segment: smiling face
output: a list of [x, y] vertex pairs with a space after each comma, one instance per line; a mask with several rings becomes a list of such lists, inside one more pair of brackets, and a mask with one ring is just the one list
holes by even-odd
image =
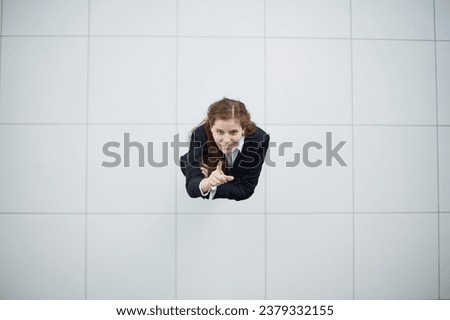
[[211, 130], [214, 140], [221, 151], [226, 154], [231, 153], [234, 149], [238, 147], [240, 139], [244, 134], [244, 131], [239, 122], [235, 119], [230, 119], [228, 120], [216, 120], [211, 128]]

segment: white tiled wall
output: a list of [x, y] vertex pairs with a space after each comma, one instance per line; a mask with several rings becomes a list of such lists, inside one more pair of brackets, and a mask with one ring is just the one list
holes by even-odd
[[0, 185], [0, 212], [23, 213], [27, 212], [34, 213], [75, 213], [84, 212], [86, 207], [86, 131], [84, 127], [73, 125], [47, 125], [43, 124], [33, 125], [24, 124], [20, 125], [11, 125], [1, 124], [0, 129], [0, 147], [2, 151], [0, 180], [3, 181]]
[[[439, 295], [438, 286], [439, 281], [438, 268], [438, 236], [436, 228], [438, 223], [437, 214], [407, 213], [396, 214], [391, 212], [371, 215], [358, 214], [355, 218], [355, 299], [437, 299]], [[447, 271], [442, 270], [442, 275]]]
[[436, 212], [438, 205], [438, 193], [436, 129], [432, 127], [422, 127], [412, 126], [404, 127], [396, 126], [394, 127], [356, 127], [354, 131], [354, 203], [356, 212]]
[[308, 0], [299, 1], [295, 0], [266, 0], [266, 35], [270, 37], [304, 37], [347, 38], [350, 36], [350, 1], [344, 0], [324, 0], [320, 1]]
[[436, 40], [450, 40], [450, 25], [448, 17], [450, 14], [450, 2], [447, 0], [435, 0], [436, 16], [435, 14], [436, 20]]
[[154, 123], [173, 123], [175, 118], [176, 98], [174, 94], [176, 86], [176, 66], [174, 62], [176, 55], [176, 38], [123, 37], [97, 37], [90, 40], [89, 71], [89, 122], [128, 123], [149, 122]]
[[450, 129], [447, 125], [447, 127], [440, 127], [439, 130], [439, 180], [439, 192], [440, 197], [439, 206], [440, 210], [446, 212], [450, 212], [450, 196], [449, 198], [450, 190]]
[[37, 212], [32, 214], [0, 214], [0, 241], [1, 245], [0, 266], [1, 282], [0, 299], [85, 299], [85, 217], [81, 214], [69, 214], [65, 213], [49, 214], [42, 212]]
[[[302, 212], [352, 212], [352, 160], [351, 127], [347, 126], [332, 127], [316, 126], [309, 127], [288, 125], [282, 126], [267, 125], [267, 129], [271, 134], [272, 141], [277, 142], [279, 147], [271, 149], [269, 157], [277, 166], [267, 166], [267, 212], [275, 214], [285, 212], [297, 213]], [[330, 148], [335, 148], [341, 141], [345, 142], [339, 153], [344, 162], [342, 166], [333, 158], [331, 165], [327, 165], [327, 132], [333, 133]], [[310, 148], [306, 154], [303, 147], [310, 141], [318, 142], [317, 146]], [[292, 147], [287, 144], [286, 149], [280, 144], [287, 141], [292, 142]], [[314, 163], [308, 166], [309, 162]]]
[[89, 14], [89, 0], [65, 0], [64, 2], [56, 0], [42, 0], [38, 2], [31, 0], [3, 0], [2, 35], [23, 36], [37, 36], [46, 35], [71, 36], [75, 35], [80, 36], [84, 36], [88, 35]]
[[264, 40], [260, 38], [222, 38], [186, 37], [178, 39], [178, 113], [177, 118], [180, 123], [199, 123], [206, 115], [206, 109], [212, 102], [220, 99], [225, 96], [244, 101], [248, 107], [255, 121], [262, 124], [264, 120]]
[[90, 0], [90, 35], [117, 36], [176, 36], [177, 14], [177, 0], [168, 0], [164, 1], [158, 0]]
[[183, 0], [178, 2], [178, 11], [179, 15], [178, 24], [178, 31], [180, 36], [201, 36], [218, 37], [222, 36], [247, 37], [264, 37], [264, 1], [256, 0], [230, 0], [226, 1], [220, 0], [211, 0], [207, 1], [201, 0]]
[[380, 0], [376, 1], [368, 0], [352, 0], [352, 20], [353, 36], [359, 38], [403, 39], [425, 39], [430, 40], [434, 39], [434, 19], [433, 0], [418, 0], [414, 1], [404, 0], [398, 0], [394, 1], [386, 0]]
[[175, 299], [175, 214], [135, 214], [123, 212], [119, 214], [94, 214], [89, 216], [87, 222], [87, 240], [88, 244], [87, 261], [87, 282], [88, 286], [87, 299]]
[[2, 37], [1, 80], [0, 115], [2, 123], [76, 123], [85, 122], [86, 117], [87, 85], [87, 40], [79, 37]]
[[[143, 213], [147, 212], [158, 213], [174, 213], [176, 208], [174, 187], [175, 181], [175, 175], [172, 150], [166, 141], [171, 141], [175, 133], [175, 125], [128, 125], [101, 125], [89, 127], [89, 133], [87, 197], [87, 208], [89, 212], [117, 213], [126, 212]], [[111, 156], [106, 156], [103, 152], [104, 145], [109, 142], [116, 142], [121, 144], [117, 147], [109, 147], [110, 151], [119, 155], [121, 159], [120, 164], [114, 167], [107, 167], [104, 162], [112, 163], [116, 160]], [[126, 143], [124, 135], [129, 135], [130, 144]], [[140, 147], [129, 145], [134, 143], [140, 143]], [[168, 152], [164, 152], [164, 141]], [[153, 143], [153, 147], [149, 147], [148, 142]], [[150, 165], [153, 161], [158, 167]], [[125, 154], [129, 149], [129, 157]], [[125, 162], [130, 159], [129, 165]]]
[[353, 260], [352, 237], [352, 214], [346, 213], [322, 214], [306, 213], [304, 214], [274, 214], [268, 216], [267, 245], [267, 285], [268, 299], [285, 299], [289, 300], [306, 299], [352, 299], [353, 291], [352, 279], [353, 275], [352, 266]]
[[405, 124], [409, 125], [436, 124], [435, 52], [433, 42], [372, 40], [354, 40], [353, 45], [353, 96], [354, 124]]
[[264, 281], [265, 277], [265, 254], [264, 240], [265, 236], [264, 213], [256, 214], [244, 214], [240, 213], [226, 214], [219, 214], [203, 213], [201, 214], [186, 214], [178, 216], [177, 259], [178, 299], [185, 299], [264, 299], [265, 295]]
[[450, 42], [449, 41], [445, 42], [437, 42], [437, 93], [438, 103], [439, 123], [437, 124], [444, 125], [450, 125], [450, 91], [446, 88], [450, 88]]
[[351, 98], [351, 79], [350, 40], [297, 39], [276, 38], [267, 40], [267, 116], [270, 123], [284, 124], [288, 123], [301, 124], [350, 124], [352, 119]]
[[444, 284], [450, 283], [450, 214], [442, 214], [440, 218], [440, 270], [441, 286], [440, 295], [441, 299], [450, 299], [450, 286]]
[[[1, 46], [0, 53], [0, 299], [450, 299], [450, 90], [450, 0], [387, 1], [355, 0], [213, 0], [64, 0], [2, 0], [0, 8]], [[205, 117], [208, 104], [225, 96], [245, 101], [254, 121], [271, 135], [272, 145], [254, 195], [247, 201], [189, 199], [177, 160], [188, 148], [172, 149], [170, 144], [178, 133], [181, 141]], [[333, 158], [327, 166], [327, 154], [342, 142], [338, 153], [345, 165]], [[125, 166], [126, 134], [130, 139], [130, 166]], [[114, 161], [114, 155], [122, 160], [116, 167], [101, 166]], [[149, 165], [149, 159], [168, 164], [161, 167]]]

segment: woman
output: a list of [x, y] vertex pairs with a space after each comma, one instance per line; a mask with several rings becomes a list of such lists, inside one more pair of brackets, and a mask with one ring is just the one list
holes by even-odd
[[250, 115], [242, 102], [225, 98], [214, 103], [209, 107], [206, 119], [197, 127], [192, 130], [189, 152], [181, 157], [180, 162], [182, 171], [186, 178], [186, 188], [190, 197], [200, 197], [212, 199], [223, 198], [238, 200], [248, 199], [252, 195], [257, 184], [269, 143], [269, 136], [250, 120]]

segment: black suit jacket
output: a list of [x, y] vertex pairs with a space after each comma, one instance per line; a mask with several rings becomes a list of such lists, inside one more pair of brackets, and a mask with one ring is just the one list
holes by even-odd
[[[234, 180], [218, 186], [214, 198], [225, 198], [237, 200], [243, 200], [247, 199], [252, 195], [257, 184], [268, 147], [270, 138], [268, 134], [258, 127], [256, 131], [253, 135], [245, 137], [244, 143], [241, 152], [239, 152], [231, 168], [227, 168], [225, 174], [233, 176]], [[204, 177], [201, 171], [201, 161], [208, 151], [206, 130], [203, 125], [193, 130], [190, 143], [189, 152], [180, 158], [181, 169], [186, 178], [186, 189], [190, 197], [194, 198], [198, 197], [207, 198], [202, 195], [198, 185]]]

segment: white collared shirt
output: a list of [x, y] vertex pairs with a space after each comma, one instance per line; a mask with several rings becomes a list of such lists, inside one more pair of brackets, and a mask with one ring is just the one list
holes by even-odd
[[[238, 147], [235, 149], [229, 154], [225, 154], [225, 156], [227, 163], [227, 167], [232, 167], [237, 156], [239, 152], [242, 152], [242, 148], [244, 144], [245, 137], [243, 135], [240, 139]], [[210, 193], [209, 198], [211, 200], [213, 199], [217, 189], [217, 187], [213, 187], [205, 193], [202, 192], [201, 186], [202, 182], [206, 179], [204, 179], [200, 182], [199, 186], [202, 196], [206, 196]]]

